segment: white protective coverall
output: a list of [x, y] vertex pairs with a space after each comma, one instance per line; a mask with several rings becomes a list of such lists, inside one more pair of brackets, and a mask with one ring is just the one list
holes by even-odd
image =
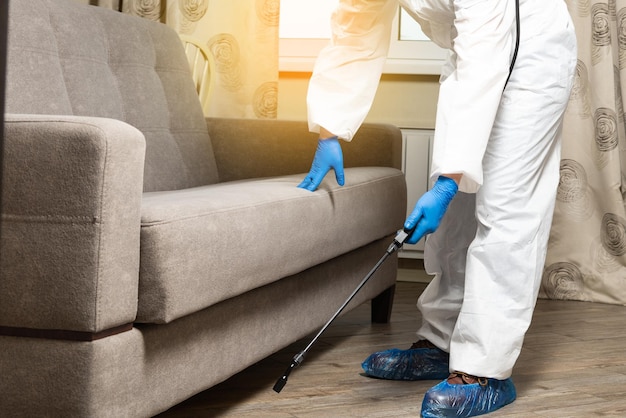
[[576, 42], [574, 28], [563, 0], [519, 0], [520, 34], [519, 49], [512, 74], [505, 88], [516, 40], [515, 0], [341, 0], [332, 17], [333, 36], [330, 45], [319, 54], [311, 79], [307, 98], [310, 130], [316, 133], [322, 127], [348, 142], [362, 123], [371, 106], [387, 54], [392, 20], [399, 4], [419, 22], [425, 34], [440, 46], [451, 50], [450, 57], [442, 69], [431, 171], [432, 180], [443, 174], [463, 173], [459, 189], [437, 231], [428, 237], [425, 254], [426, 271], [436, 276], [417, 301], [424, 322], [416, 334], [450, 353], [450, 369], [474, 375], [499, 379], [508, 378], [517, 359], [534, 309], [542, 274], [559, 176], [561, 123], [572, 85], [576, 62]]

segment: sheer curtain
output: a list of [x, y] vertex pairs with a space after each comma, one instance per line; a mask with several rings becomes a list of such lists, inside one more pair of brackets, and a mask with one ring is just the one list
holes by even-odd
[[208, 116], [276, 119], [277, 115], [279, 0], [238, 0], [234, 1], [218, 0], [75, 0], [81, 3], [98, 5], [167, 24], [181, 34], [189, 35], [197, 39], [208, 48], [216, 60], [217, 78], [209, 108], [205, 112]]
[[560, 181], [556, 208], [542, 284], [542, 296], [552, 298], [626, 304], [626, 211], [624, 205], [626, 194], [626, 145], [625, 120], [623, 99], [626, 85], [626, 0], [595, 1], [587, 0], [566, 0], [576, 29], [579, 52], [576, 81], [565, 117]]

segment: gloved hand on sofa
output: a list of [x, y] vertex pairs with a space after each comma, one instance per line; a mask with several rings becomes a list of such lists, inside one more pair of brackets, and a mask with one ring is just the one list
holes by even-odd
[[318, 144], [311, 168], [305, 179], [297, 187], [311, 191], [315, 191], [319, 186], [324, 178], [331, 168], [335, 171], [336, 182], [342, 187], [344, 184], [344, 174], [342, 149], [337, 135], [326, 139], [319, 139]]

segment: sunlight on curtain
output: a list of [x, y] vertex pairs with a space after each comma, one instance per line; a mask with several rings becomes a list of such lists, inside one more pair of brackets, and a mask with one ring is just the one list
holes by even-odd
[[166, 23], [181, 33], [188, 34], [204, 42], [215, 58], [217, 73], [217, 80], [208, 112], [210, 116], [257, 118], [276, 119], [277, 113], [279, 0], [249, 0], [227, 1], [203, 0], [168, 0]]
[[217, 71], [217, 78], [209, 105], [205, 112], [206, 116], [221, 117], [262, 118], [273, 119], [277, 118], [279, 0], [239, 0], [235, 1], [215, 0], [77, 0], [83, 3], [99, 5], [116, 9], [121, 2], [123, 12], [167, 24], [179, 33], [194, 37], [207, 47], [214, 57]]
[[623, 99], [626, 85], [626, 0], [594, 1], [566, 0], [576, 29], [579, 53], [576, 80], [565, 117], [560, 180], [554, 219], [543, 278], [541, 296], [558, 299], [568, 299], [621, 304], [626, 304], [626, 211], [624, 205], [626, 194], [626, 137]]

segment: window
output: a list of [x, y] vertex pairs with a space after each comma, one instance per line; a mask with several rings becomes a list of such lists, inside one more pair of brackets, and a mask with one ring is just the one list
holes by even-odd
[[[302, 0], [281, 0], [279, 36], [279, 52], [280, 58], [279, 65], [280, 71], [312, 71], [314, 62], [319, 52], [328, 42], [331, 30], [329, 22], [330, 16], [338, 0], [320, 0], [303, 2]], [[389, 55], [384, 69], [384, 73], [411, 74], [439, 74], [447, 52], [428, 40], [418, 25], [403, 9], [399, 8], [393, 23]]]

